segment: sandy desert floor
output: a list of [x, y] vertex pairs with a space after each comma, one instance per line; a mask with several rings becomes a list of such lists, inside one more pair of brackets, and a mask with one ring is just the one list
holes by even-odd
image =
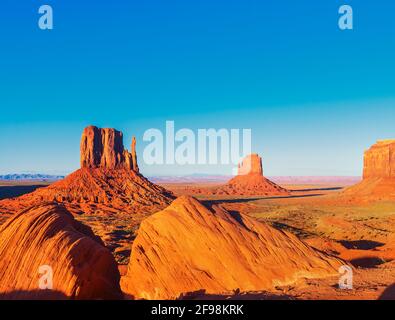
[[[288, 288], [278, 288], [278, 292], [262, 293], [246, 293], [237, 295], [232, 298], [257, 299], [261, 298], [282, 299], [364, 299], [395, 298], [395, 232], [395, 202], [379, 202], [359, 205], [337, 202], [337, 196], [346, 186], [334, 184], [319, 184], [317, 185], [281, 185], [292, 191], [292, 195], [285, 197], [255, 197], [249, 198], [223, 197], [213, 196], [209, 197], [199, 196], [206, 204], [220, 204], [229, 211], [237, 211], [251, 216], [259, 220], [267, 222], [277, 228], [286, 230], [293, 233], [310, 245], [320, 250], [339, 257], [348, 262], [354, 267], [353, 290], [338, 289], [338, 277], [322, 280], [307, 280]], [[214, 183], [200, 185], [164, 184], [164, 186], [179, 195], [188, 194], [189, 188], [204, 187], [215, 187]]]
[[[353, 290], [338, 289], [338, 281], [340, 276], [321, 280], [304, 280], [290, 287], [279, 287], [273, 292], [254, 292], [236, 293], [232, 296], [209, 296], [199, 293], [188, 298], [223, 299], [382, 299], [395, 298], [395, 248], [395, 202], [380, 202], [357, 205], [337, 202], [337, 196], [345, 186], [334, 184], [300, 185], [282, 185], [292, 191], [291, 196], [276, 197], [196, 196], [207, 205], [218, 204], [228, 210], [243, 213], [262, 221], [268, 222], [273, 226], [293, 233], [313, 247], [341, 258], [354, 266]], [[120, 266], [120, 272], [124, 273], [129, 259], [131, 244], [137, 233], [140, 222], [144, 219], [144, 215], [120, 215], [110, 210], [91, 208], [92, 214], [82, 215], [70, 208], [77, 219], [89, 225], [96, 234], [100, 236], [113, 253]], [[216, 184], [193, 183], [188, 185], [180, 183], [161, 183], [162, 186], [172, 191], [177, 195], [190, 194], [191, 188], [215, 187]], [[0, 191], [4, 198], [16, 191], [18, 183], [0, 185]], [[18, 192], [30, 192], [30, 188], [36, 188], [38, 184], [21, 183]], [[0, 223], [4, 222], [8, 217], [4, 214], [0, 219]]]

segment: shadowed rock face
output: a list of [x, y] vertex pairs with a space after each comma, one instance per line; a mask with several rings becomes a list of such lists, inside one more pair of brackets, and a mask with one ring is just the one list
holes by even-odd
[[122, 132], [109, 128], [102, 129], [94, 126], [89, 126], [84, 129], [81, 139], [80, 148], [80, 156], [81, 168], [103, 168], [110, 169], [123, 168], [138, 171], [137, 160], [135, 150], [135, 138], [133, 138], [132, 149], [132, 153], [130, 153], [124, 148], [123, 141], [123, 136]]
[[364, 164], [363, 177], [364, 179], [375, 178], [395, 178], [395, 140], [382, 140], [384, 141], [379, 141], [364, 153]]
[[123, 291], [138, 298], [153, 299], [174, 299], [185, 293], [203, 289], [209, 294], [231, 293], [233, 290], [248, 291], [270, 290], [279, 285], [289, 285], [301, 278], [319, 278], [337, 274], [338, 267], [343, 263], [337, 259], [314, 250], [291, 234], [281, 231], [241, 214], [231, 214], [217, 206], [211, 211], [194, 198], [184, 196], [177, 199], [167, 208], [145, 219], [142, 223], [132, 247], [132, 252], [127, 274], [120, 280]]
[[[115, 299], [123, 297], [118, 284], [120, 276], [114, 258], [99, 238], [94, 235], [90, 228], [75, 220], [71, 214], [62, 206], [54, 204], [46, 204], [31, 208], [16, 215], [7, 221], [0, 229], [0, 298], [13, 299], [36, 299], [43, 298], [48, 299], [60, 297], [78, 299]], [[39, 287], [39, 278], [44, 275], [39, 273], [39, 267], [45, 265], [51, 267], [53, 272], [53, 286], [52, 290], [41, 291]]]

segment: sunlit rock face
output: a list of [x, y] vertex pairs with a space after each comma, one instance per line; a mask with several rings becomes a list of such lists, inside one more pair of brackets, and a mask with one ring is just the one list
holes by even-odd
[[395, 140], [381, 140], [368, 149], [364, 154], [364, 162], [363, 177], [364, 179], [375, 178], [395, 178]]
[[[0, 229], [0, 298], [9, 299], [115, 299], [122, 298], [119, 284], [120, 276], [113, 256], [100, 239], [93, 233], [89, 227], [75, 220], [73, 216], [63, 206], [49, 203], [36, 206], [21, 212], [8, 220]], [[39, 280], [45, 276], [45, 281]]]
[[219, 207], [208, 208], [193, 197], [182, 196], [178, 198], [167, 208], [145, 219], [142, 223], [133, 244], [127, 273], [121, 280], [121, 289], [136, 298], [151, 299], [175, 299], [186, 293], [203, 290], [209, 294], [231, 293], [235, 290], [248, 291], [270, 290], [276, 286], [291, 284], [301, 278], [319, 278], [338, 274], [337, 268], [344, 262], [313, 249], [289, 233], [282, 231], [242, 214], [231, 213]]

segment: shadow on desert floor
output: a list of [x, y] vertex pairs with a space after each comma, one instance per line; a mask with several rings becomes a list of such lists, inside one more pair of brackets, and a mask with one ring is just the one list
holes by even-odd
[[45, 185], [16, 185], [14, 186], [0, 186], [0, 200], [8, 198], [12, 198], [20, 196], [25, 194], [30, 193], [41, 187], [45, 187]]
[[278, 196], [269, 196], [265, 197], [265, 196], [260, 197], [248, 198], [242, 198], [232, 199], [226, 198], [218, 199], [202, 200], [201, 202], [206, 205], [210, 206], [215, 204], [226, 203], [244, 203], [262, 200], [284, 199], [301, 198], [316, 197], [324, 195], [325, 194], [318, 193], [320, 194], [308, 194], [300, 195]]
[[344, 189], [344, 187], [325, 187], [323, 188], [315, 188], [297, 189], [291, 189], [288, 191], [295, 192], [304, 192], [321, 191], [335, 191]]
[[367, 250], [370, 250], [375, 249], [379, 247], [384, 246], [384, 243], [376, 241], [370, 240], [357, 240], [353, 241], [347, 240], [340, 240], [342, 241], [338, 241], [347, 249]]
[[383, 293], [382, 293], [378, 299], [381, 300], [395, 300], [395, 283], [386, 288]]
[[367, 257], [363, 257], [354, 259], [349, 262], [355, 267], [359, 268], [368, 269], [377, 268], [378, 266], [387, 262], [390, 262], [387, 260], [383, 260], [382, 258], [378, 257], [373, 257], [369, 256]]
[[0, 293], [0, 300], [62, 300], [71, 299], [64, 294], [64, 293], [54, 290], [34, 290], [30, 291], [20, 290], [15, 290], [8, 292], [4, 293]]
[[214, 294], [206, 293], [205, 290], [198, 290], [200, 291], [186, 293], [179, 297], [180, 300], [295, 300], [295, 298], [291, 296], [283, 294], [277, 295], [272, 293], [264, 292], [249, 292], [241, 293], [236, 291], [234, 294]]

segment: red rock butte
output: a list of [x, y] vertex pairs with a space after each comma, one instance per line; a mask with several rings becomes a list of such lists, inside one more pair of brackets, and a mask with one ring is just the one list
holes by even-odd
[[364, 156], [363, 181], [345, 190], [344, 195], [355, 197], [355, 199], [368, 200], [395, 199], [395, 140], [381, 140], [365, 151]]
[[238, 175], [242, 175], [253, 174], [263, 175], [262, 160], [262, 158], [257, 154], [250, 154], [244, 158], [238, 166]]
[[121, 280], [121, 289], [136, 298], [151, 299], [174, 299], [191, 292], [203, 290], [208, 294], [224, 294], [231, 293], [235, 290], [248, 291], [273, 290], [276, 286], [289, 285], [302, 278], [322, 278], [338, 274], [338, 267], [344, 263], [340, 260], [320, 252], [310, 247], [290, 233], [278, 230], [242, 214], [232, 214], [217, 206], [208, 209], [193, 197], [182, 196], [176, 199], [169, 207], [147, 218], [142, 222], [137, 237], [133, 242], [132, 251], [127, 273]]
[[81, 139], [80, 148], [80, 156], [81, 168], [69, 175], [64, 179], [54, 183], [47, 187], [38, 189], [33, 193], [24, 195], [16, 199], [0, 201], [0, 212], [6, 213], [13, 212], [44, 201], [51, 201], [69, 204], [84, 204], [81, 212], [89, 211], [87, 204], [103, 204], [109, 207], [118, 209], [121, 213], [129, 213], [146, 211], [151, 212], [161, 209], [168, 205], [175, 198], [171, 192], [151, 182], [139, 173], [135, 147], [137, 141], [133, 138], [130, 152], [124, 148], [122, 132], [108, 128], [103, 129], [93, 126], [89, 126], [84, 129]]
[[[100, 239], [94, 235], [90, 228], [75, 220], [72, 215], [63, 206], [52, 204], [42, 204], [22, 212], [10, 218], [0, 229], [0, 299], [118, 299], [123, 297], [119, 285], [120, 276], [113, 256]], [[41, 290], [39, 284], [39, 278], [52, 271], [52, 290]], [[50, 267], [51, 271], [47, 270], [40, 275], [40, 266]]]
[[238, 175], [230, 180], [227, 184], [215, 190], [215, 194], [236, 195], [261, 196], [276, 195], [290, 195], [289, 191], [281, 187], [263, 176], [262, 159], [258, 154], [251, 154], [244, 158], [242, 162], [239, 164], [238, 171]]
[[84, 129], [81, 139], [80, 150], [80, 156], [81, 168], [102, 168], [111, 169], [124, 168], [130, 170], [139, 171], [137, 163], [137, 159], [135, 147], [136, 143], [135, 137], [133, 137], [130, 154], [124, 147], [123, 142], [123, 136], [122, 132], [109, 128], [102, 129], [94, 126], [89, 126]]

